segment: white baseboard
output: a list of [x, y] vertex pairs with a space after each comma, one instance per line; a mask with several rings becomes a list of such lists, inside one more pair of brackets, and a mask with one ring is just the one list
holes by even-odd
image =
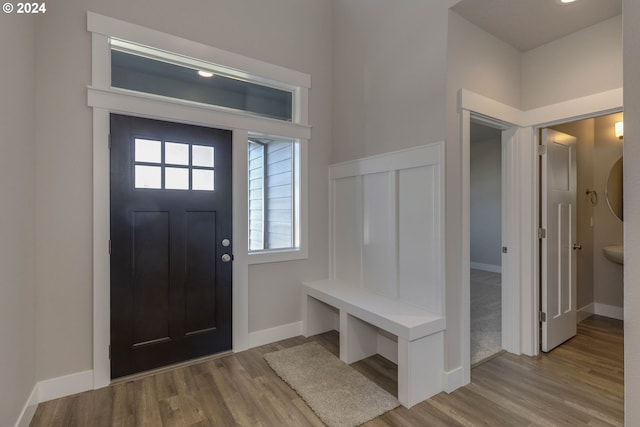
[[595, 302], [594, 305], [594, 314], [607, 317], [620, 320], [624, 320], [624, 308]]
[[450, 393], [459, 388], [465, 385], [463, 375], [463, 369], [461, 366], [450, 371], [443, 372], [443, 388], [445, 392]]
[[500, 273], [502, 272], [502, 266], [487, 264], [474, 262], [470, 262], [470, 268], [489, 272]]
[[90, 370], [41, 381], [35, 385], [14, 427], [28, 427], [30, 424], [36, 411], [38, 404], [44, 402], [82, 392], [93, 389], [93, 370]]
[[39, 385], [36, 383], [30, 395], [21, 412], [15, 425], [15, 427], [29, 427], [37, 408], [39, 401], [38, 399], [39, 395]]
[[39, 402], [44, 402], [66, 396], [94, 389], [93, 388], [93, 370], [89, 370], [38, 382], [38, 386], [39, 390], [38, 395]]
[[292, 323], [249, 333], [248, 339], [249, 343], [249, 348], [252, 348], [267, 344], [302, 335], [302, 321]]
[[578, 323], [587, 318], [593, 314], [594, 314], [594, 303], [590, 303], [582, 307], [577, 310], [577, 323]]

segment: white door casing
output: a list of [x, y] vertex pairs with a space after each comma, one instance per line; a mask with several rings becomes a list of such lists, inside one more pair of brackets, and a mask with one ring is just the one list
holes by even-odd
[[[539, 226], [539, 178], [538, 159], [536, 147], [540, 142], [538, 129], [547, 126], [622, 111], [623, 99], [622, 87], [612, 90], [566, 101], [526, 111], [515, 108], [466, 89], [460, 89], [457, 94], [460, 113], [460, 134], [462, 149], [462, 259], [461, 267], [462, 287], [461, 303], [462, 313], [462, 373], [456, 386], [449, 386], [448, 391], [453, 391], [456, 387], [470, 382], [470, 338], [469, 306], [470, 292], [469, 267], [470, 263], [469, 206], [470, 183], [469, 178], [469, 152], [470, 136], [469, 132], [471, 116], [475, 114], [510, 124], [514, 127], [524, 127], [521, 142], [520, 160], [516, 174], [522, 178], [517, 189], [521, 195], [520, 223], [518, 228], [520, 236], [523, 240], [520, 244], [521, 253], [519, 258], [509, 257], [510, 262], [517, 263], [521, 271], [518, 282], [520, 301], [516, 301], [514, 293], [511, 303], [516, 303], [517, 309], [512, 311], [518, 316], [514, 319], [519, 325], [518, 335], [521, 353], [532, 356], [538, 355], [540, 350], [540, 331], [538, 319], [540, 296], [539, 260], [540, 256], [537, 234]], [[510, 211], [508, 217], [519, 215]], [[509, 173], [503, 169], [503, 174]], [[503, 340], [506, 334], [503, 330]]]
[[501, 264], [502, 268], [501, 279], [501, 348], [513, 354], [520, 354], [519, 322], [515, 321], [518, 317], [520, 308], [518, 304], [519, 298], [518, 280], [519, 266], [518, 262], [520, 249], [520, 243], [517, 235], [519, 214], [518, 192], [519, 188], [519, 177], [517, 171], [519, 166], [517, 157], [519, 140], [518, 135], [519, 127], [511, 127], [502, 131], [501, 140], [501, 233], [502, 249]]
[[576, 248], [576, 201], [577, 191], [576, 138], [550, 129], [543, 129], [541, 140], [543, 150], [541, 165], [541, 225], [546, 234], [541, 241], [541, 299], [542, 319], [542, 350], [547, 352], [574, 336], [576, 332], [576, 278], [577, 266], [575, 252]]

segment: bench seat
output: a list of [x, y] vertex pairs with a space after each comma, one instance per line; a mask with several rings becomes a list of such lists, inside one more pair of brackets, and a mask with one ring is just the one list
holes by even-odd
[[410, 407], [428, 398], [442, 390], [443, 356], [443, 332], [445, 328], [445, 319], [441, 316], [402, 302], [344, 282], [333, 280], [302, 283], [303, 335], [310, 336], [336, 328], [329, 306], [339, 312], [340, 358], [346, 363], [352, 363], [377, 353], [378, 328], [397, 337], [398, 343], [398, 399], [403, 406]]

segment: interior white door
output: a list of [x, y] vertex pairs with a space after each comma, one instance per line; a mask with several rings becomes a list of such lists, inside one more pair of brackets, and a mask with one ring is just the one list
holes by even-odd
[[541, 164], [541, 192], [542, 227], [547, 233], [542, 239], [541, 271], [542, 351], [547, 352], [576, 335], [576, 274], [577, 268], [575, 252], [579, 247], [576, 241], [576, 197], [577, 193], [576, 138], [550, 129], [543, 129], [541, 142], [544, 147]]

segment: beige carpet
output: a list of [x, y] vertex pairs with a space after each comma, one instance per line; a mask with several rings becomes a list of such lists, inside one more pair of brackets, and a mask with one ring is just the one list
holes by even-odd
[[501, 274], [471, 269], [471, 304], [471, 361], [472, 365], [490, 357], [502, 350], [501, 337]]
[[356, 426], [368, 421], [398, 406], [398, 400], [315, 342], [310, 342], [304, 344], [264, 355], [265, 359], [274, 371], [298, 393], [323, 422], [329, 426]]

